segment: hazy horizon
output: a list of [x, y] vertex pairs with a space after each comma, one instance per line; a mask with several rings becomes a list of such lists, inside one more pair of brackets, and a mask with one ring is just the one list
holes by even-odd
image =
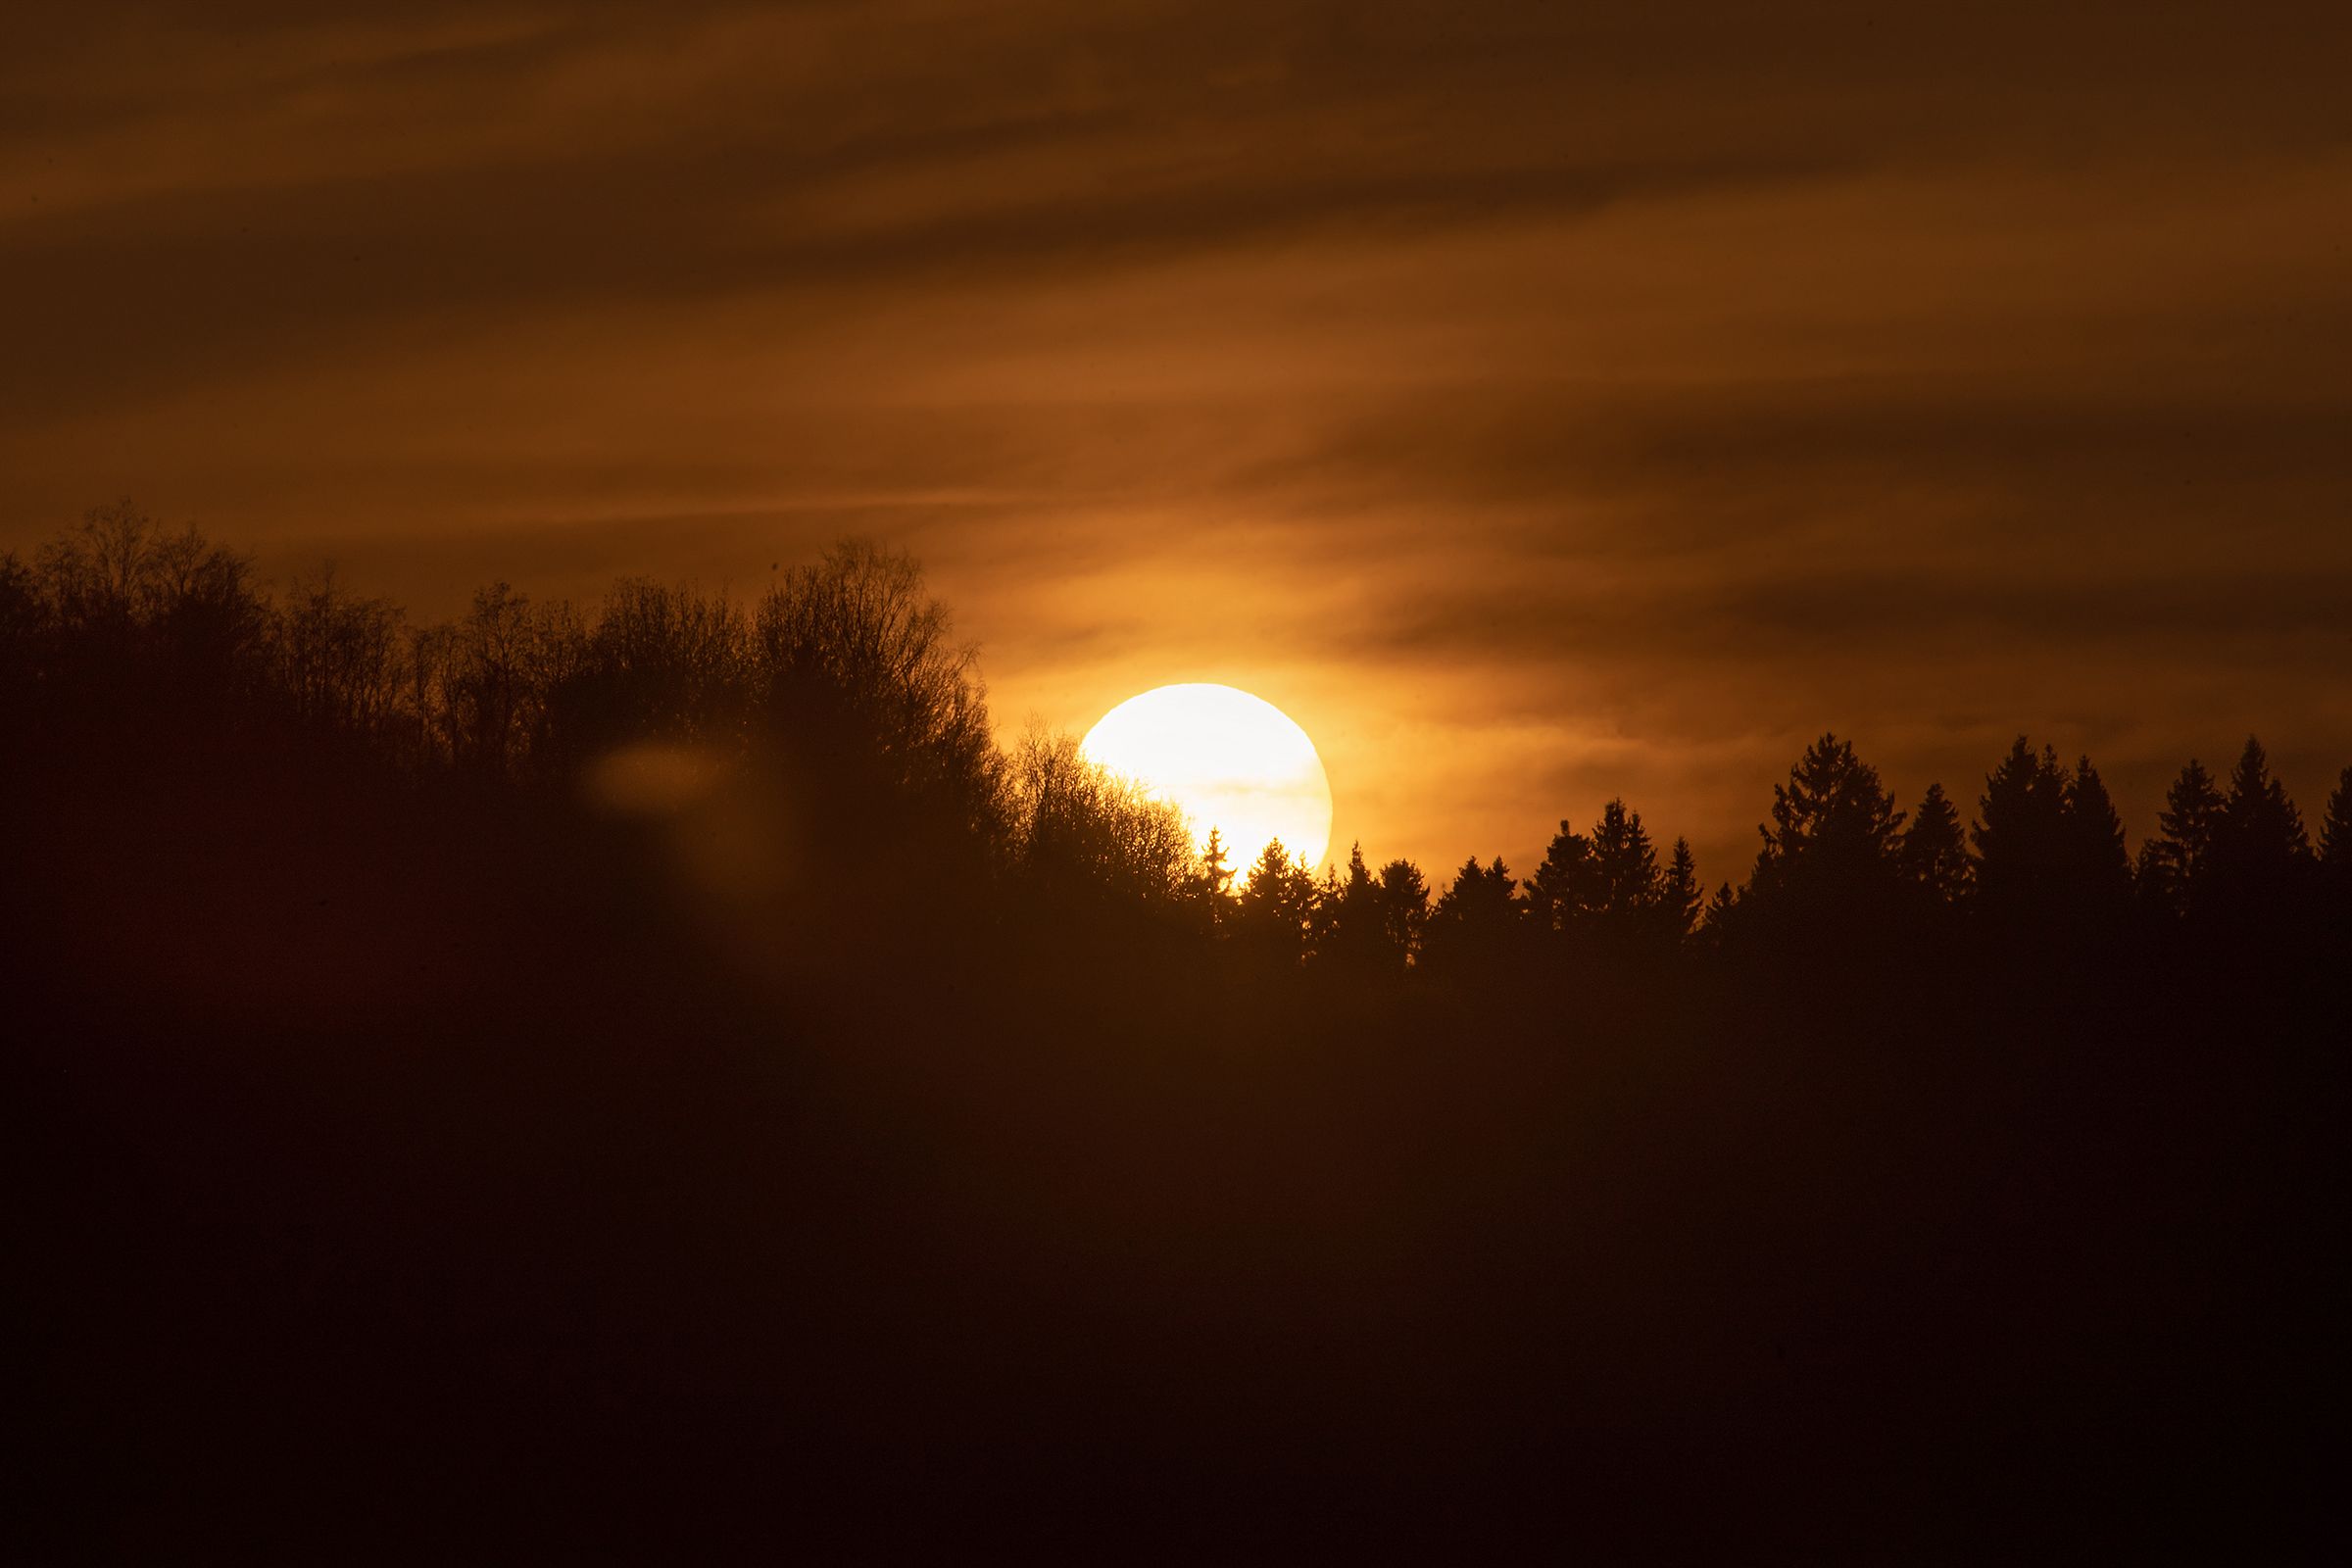
[[434, 617], [489, 579], [588, 601], [619, 573], [743, 585], [852, 533], [909, 548], [981, 646], [999, 724], [1084, 728], [1120, 699], [1170, 681], [1237, 684], [1290, 711], [1323, 749], [1337, 800], [1336, 840], [1441, 868], [1498, 853], [1523, 871], [1555, 825], [1623, 795], [1660, 834], [1690, 837], [1709, 884], [1745, 874], [1759, 795], [1822, 729], [1852, 736], [1908, 805], [1935, 779], [1965, 804], [2019, 730], [2100, 763], [2136, 841], [2183, 756], [2220, 767], [2254, 730], [2309, 814], [2352, 746], [2352, 482], [2337, 451], [2348, 418], [2347, 143], [2325, 30], [2131, 11], [1819, 19], [1803, 50], [1747, 10], [1580, 20], [1496, 3], [1435, 23], [1382, 6], [1235, 13], [915, 4], [782, 11], [341, 7], [332, 22], [269, 4], [126, 27], [104, 6], [44, 18], [0, 71], [13, 110], [0, 182], [0, 320], [14, 349], [0, 418], [0, 548], [24, 548], [119, 495], [254, 553], [273, 576], [335, 557], [354, 583]]

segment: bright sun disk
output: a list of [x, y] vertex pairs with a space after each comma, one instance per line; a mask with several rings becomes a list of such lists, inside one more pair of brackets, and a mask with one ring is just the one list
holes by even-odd
[[1197, 844], [1204, 844], [1212, 827], [1220, 833], [1230, 866], [1245, 873], [1275, 838], [1294, 857], [1319, 867], [1329, 849], [1333, 801], [1323, 764], [1307, 733], [1270, 703], [1230, 686], [1194, 683], [1163, 686], [1130, 699], [1110, 710], [1084, 736], [1082, 754], [1181, 808], [1190, 819]]

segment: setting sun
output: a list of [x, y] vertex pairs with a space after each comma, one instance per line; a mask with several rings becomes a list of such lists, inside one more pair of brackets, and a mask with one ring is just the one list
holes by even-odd
[[1229, 863], [1244, 873], [1275, 838], [1311, 867], [1320, 865], [1330, 845], [1332, 795], [1321, 760], [1307, 734], [1277, 708], [1246, 692], [1218, 684], [1174, 684], [1149, 691], [1115, 707], [1086, 735], [1081, 748], [1090, 759], [1179, 806], [1190, 817], [1197, 842], [1204, 843], [1212, 827], [1221, 834]]
[[1881, 1560], [2148, 1554], [2298, 1562], [2352, 1535], [2328, 1478], [2345, 1420], [2311, 1370], [2342, 1354], [2341, 1195], [2352, 1188], [2352, 6], [1548, 6], [557, 0], [34, 0], [0, 59], [0, 1082], [14, 1083], [21, 1313], [40, 1353], [13, 1528], [28, 1560], [437, 1558], [533, 1541], [551, 1557], [956, 1559], [999, 1538], [1081, 1561], [1448, 1557]]

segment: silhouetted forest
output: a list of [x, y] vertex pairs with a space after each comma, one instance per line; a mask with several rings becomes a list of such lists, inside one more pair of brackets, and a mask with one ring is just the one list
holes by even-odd
[[2352, 766], [2309, 829], [2252, 738], [2221, 773], [2188, 761], [2135, 856], [2095, 764], [2022, 738], [1984, 773], [1901, 808], [1848, 739], [1824, 734], [1775, 789], [1745, 882], [1702, 888], [1690, 852], [1616, 800], [1524, 869], [1473, 858], [1446, 875], [1356, 854], [1319, 879], [1280, 852], [1240, 869], [1056, 734], [998, 745], [973, 660], [906, 556], [856, 544], [783, 572], [757, 601], [629, 579], [586, 611], [492, 585], [454, 622], [425, 626], [326, 573], [269, 592], [243, 557], [120, 505], [0, 569], [6, 973], [44, 1522], [136, 1556], [651, 1551], [687, 1543], [867, 1557], [1005, 1548], [1198, 1558], [1359, 1547], [1431, 1554], [1476, 1545], [1820, 1556], [2058, 1555], [2207, 1534], [2239, 1546], [2327, 1538], [2341, 1307], [2345, 989], [2352, 972]]

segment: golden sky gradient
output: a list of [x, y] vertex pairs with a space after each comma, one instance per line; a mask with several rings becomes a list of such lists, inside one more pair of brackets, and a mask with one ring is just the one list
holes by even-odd
[[582, 599], [622, 571], [760, 588], [771, 566], [855, 532], [911, 547], [981, 645], [998, 719], [1084, 729], [1121, 698], [1171, 681], [1240, 685], [1298, 718], [1323, 749], [1336, 801], [1335, 841], [1446, 869], [1474, 851], [1527, 869], [1554, 824], [1623, 793], [1662, 837], [1690, 834], [1708, 881], [1743, 876], [1772, 781], [1822, 728], [1850, 734], [1909, 803], [1935, 777], [1964, 800], [2020, 728], [2099, 760], [2136, 840], [2185, 756], [2225, 765], [2252, 727], [2310, 814], [2352, 745], [2352, 41], [2341, 7], [1977, 6], [1931, 17], [1881, 7], [1072, 5], [1000, 1], [767, 7], [45, 7], [0, 59], [0, 547], [24, 547], [118, 495], [249, 548], [278, 576], [320, 559], [433, 616], [490, 577]]

